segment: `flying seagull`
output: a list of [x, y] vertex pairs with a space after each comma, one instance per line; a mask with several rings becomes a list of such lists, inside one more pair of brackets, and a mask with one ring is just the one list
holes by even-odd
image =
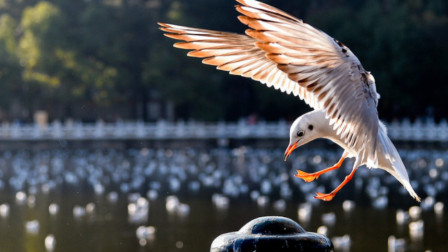
[[313, 173], [308, 173], [298, 170], [296, 176], [308, 182], [315, 180], [322, 174], [340, 168], [345, 158], [355, 158], [353, 169], [340, 185], [328, 194], [318, 193], [313, 197], [326, 201], [331, 201], [338, 191], [351, 180], [359, 166], [365, 165], [370, 168], [380, 168], [390, 173], [405, 187], [412, 197], [419, 201], [420, 199], [411, 186], [406, 169], [395, 147], [387, 135], [386, 127], [378, 118], [377, 106], [379, 97], [373, 76], [365, 70], [358, 59], [347, 46], [323, 32], [280, 10], [264, 3], [253, 0], [237, 0], [236, 10], [242, 14], [237, 18], [250, 28], [242, 34], [194, 28], [163, 23], [158, 23], [165, 36], [182, 41], [174, 44], [175, 47], [189, 50], [188, 56], [203, 58], [203, 63], [216, 66], [221, 70], [227, 71], [231, 74], [249, 77], [268, 86], [299, 97], [315, 110], [296, 118], [290, 129], [290, 142], [285, 154], [285, 160], [298, 147], [318, 138], [327, 138], [342, 147], [344, 151], [339, 161], [332, 167]]

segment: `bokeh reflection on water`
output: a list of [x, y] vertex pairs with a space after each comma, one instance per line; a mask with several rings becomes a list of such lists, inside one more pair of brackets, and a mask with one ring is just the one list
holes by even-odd
[[220, 234], [236, 230], [253, 218], [269, 215], [282, 215], [297, 221], [308, 231], [326, 232], [340, 251], [389, 251], [413, 251], [447, 251], [446, 230], [448, 226], [448, 216], [442, 207], [447, 204], [448, 152], [439, 150], [400, 150], [409, 171], [413, 186], [424, 200], [419, 206], [390, 175], [378, 170], [359, 169], [354, 179], [332, 202], [326, 203], [311, 199], [315, 191], [327, 192], [337, 185], [351, 168], [352, 162], [346, 162], [342, 168], [311, 183], [306, 183], [292, 176], [296, 168], [311, 171], [325, 168], [339, 159], [340, 150], [309, 149], [303, 148], [286, 163], [282, 161], [282, 149], [254, 149], [243, 147], [234, 149], [126, 149], [98, 148], [52, 149], [0, 151], [0, 251], [169, 251], [208, 251], [212, 240]]

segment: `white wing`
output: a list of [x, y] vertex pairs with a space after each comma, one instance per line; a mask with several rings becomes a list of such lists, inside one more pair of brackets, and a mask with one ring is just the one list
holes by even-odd
[[378, 130], [378, 117], [376, 107], [378, 98], [373, 77], [365, 71], [356, 56], [344, 45], [323, 32], [284, 12], [268, 5], [252, 0], [236, 0], [243, 5], [237, 6], [237, 10], [245, 16], [239, 16], [239, 20], [250, 27], [246, 34], [258, 40], [256, 45], [266, 52], [266, 57], [277, 63], [279, 69], [287, 73], [290, 79], [298, 82], [300, 86], [305, 87], [311, 98], [309, 103], [313, 108], [324, 110], [331, 123], [337, 131], [338, 135], [352, 148], [358, 148], [363, 159], [368, 157], [373, 160], [375, 154]]
[[378, 132], [378, 119], [376, 107], [378, 98], [373, 77], [365, 71], [356, 56], [344, 45], [323, 32], [280, 10], [254, 0], [236, 0], [243, 5], [236, 6], [237, 10], [245, 16], [238, 16], [241, 22], [251, 27], [246, 32], [247, 36], [236, 34], [171, 25], [161, 23], [162, 29], [167, 32], [166, 36], [186, 42], [175, 43], [176, 47], [194, 50], [189, 52], [189, 56], [202, 57], [205, 64], [216, 65], [219, 69], [254, 79], [283, 91], [297, 95], [315, 109], [324, 110], [331, 123], [337, 132], [350, 148], [356, 148], [364, 158], [374, 159]]
[[248, 77], [261, 82], [269, 87], [273, 87], [289, 94], [291, 93], [303, 99], [307, 94], [306, 90], [295, 82], [289, 79], [287, 74], [277, 68], [277, 64], [266, 57], [266, 53], [255, 45], [257, 40], [248, 36], [233, 33], [201, 29], [169, 24], [163, 23], [159, 23], [161, 30], [167, 32], [165, 36], [175, 39], [181, 40], [186, 42], [178, 42], [173, 45], [178, 48], [193, 50], [188, 53], [188, 56], [204, 58], [203, 63], [216, 66], [219, 70], [229, 71], [230, 74]]

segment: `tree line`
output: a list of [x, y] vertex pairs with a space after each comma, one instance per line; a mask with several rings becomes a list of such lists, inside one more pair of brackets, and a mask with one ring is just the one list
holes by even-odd
[[[175, 119], [222, 120], [233, 120], [251, 115], [268, 120], [291, 119], [308, 110], [308, 106], [295, 97], [289, 96], [255, 83], [251, 80], [218, 71], [212, 67], [201, 65], [200, 60], [186, 57], [184, 51], [172, 48], [173, 41], [162, 36], [157, 25], [157, 21], [242, 33], [246, 28], [236, 19], [235, 2], [219, 0], [51, 0], [47, 1], [29, 0], [0, 0], [0, 120], [31, 120], [34, 112], [38, 110], [48, 111], [51, 119], [74, 118], [84, 120], [113, 120], [118, 118], [147, 120], [151, 104], [171, 102]], [[390, 120], [403, 117], [415, 118], [431, 114], [438, 118], [446, 117], [448, 88], [446, 82], [448, 75], [448, 2], [444, 0], [346, 0], [329, 1], [321, 0], [279, 1], [267, 2], [296, 16], [343, 42], [358, 56], [364, 67], [374, 75], [381, 98], [378, 109], [381, 117]]]

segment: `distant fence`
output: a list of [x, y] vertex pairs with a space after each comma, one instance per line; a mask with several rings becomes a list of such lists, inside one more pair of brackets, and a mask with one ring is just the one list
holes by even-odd
[[[218, 139], [222, 138], [235, 139], [246, 139], [250, 138], [261, 139], [288, 139], [289, 135], [289, 128], [290, 124], [284, 121], [272, 122], [259, 122], [255, 124], [249, 124], [243, 121], [235, 123], [220, 122], [216, 123], [184, 122], [177, 122], [177, 123], [161, 121], [154, 123], [132, 122], [127, 122], [105, 123], [100, 121], [96, 123], [63, 123], [56, 121], [46, 126], [42, 126], [37, 124], [9, 124], [3, 123], [0, 127], [0, 140], [93, 140], [97, 139], [101, 140], [140, 139], [144, 140], [157, 139]], [[448, 142], [448, 125], [445, 120], [437, 124], [430, 120], [424, 124], [419, 121], [412, 123], [410, 121], [404, 120], [405, 121], [391, 123], [387, 124], [389, 135], [393, 140], [414, 141]]]

